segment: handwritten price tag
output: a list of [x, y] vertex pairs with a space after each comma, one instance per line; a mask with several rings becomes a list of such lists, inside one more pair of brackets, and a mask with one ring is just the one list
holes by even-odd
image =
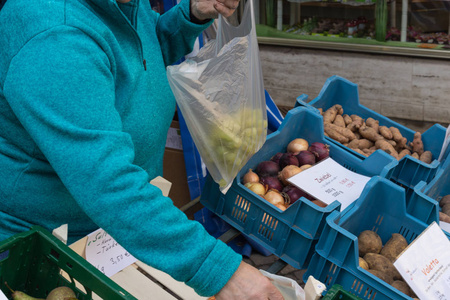
[[366, 184], [371, 178], [351, 171], [342, 166], [331, 158], [327, 158], [321, 162], [289, 178], [288, 181], [292, 184], [303, 190], [317, 199], [329, 204], [336, 200], [338, 200], [341, 204], [341, 210], [343, 210], [359, 197]]
[[450, 242], [439, 226], [434, 221], [422, 234], [411, 243], [397, 259], [394, 263], [395, 266], [406, 282], [420, 299], [435, 300], [450, 300]]
[[135, 258], [122, 247], [107, 233], [103, 229], [99, 229], [88, 235], [86, 247], [86, 259], [93, 265], [107, 276], [110, 277], [138, 260]]

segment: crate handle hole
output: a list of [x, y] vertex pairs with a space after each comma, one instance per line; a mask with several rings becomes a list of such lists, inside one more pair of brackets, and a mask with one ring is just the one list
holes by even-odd
[[59, 260], [59, 256], [60, 256], [59, 252], [58, 252], [52, 248], [50, 252], [50, 255], [54, 257], [55, 259]]
[[69, 263], [66, 263], [67, 267], [70, 269], [74, 268], [73, 267], [73, 265]]

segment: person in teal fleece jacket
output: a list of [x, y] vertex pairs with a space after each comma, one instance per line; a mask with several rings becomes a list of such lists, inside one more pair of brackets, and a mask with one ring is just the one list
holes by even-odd
[[210, 236], [199, 222], [190, 220], [156, 187], [150, 184], [150, 180], [162, 174], [162, 164], [167, 132], [175, 111], [175, 101], [166, 76], [166, 67], [191, 51], [196, 37], [220, 14], [228, 18], [234, 11], [240, 0], [181, 0], [179, 4], [161, 15], [151, 9], [149, 0], [8, 0], [0, 13], [0, 241], [25, 230], [36, 224], [51, 230], [68, 223], [70, 241], [74, 241], [101, 227], [138, 259], [189, 285], [200, 295], [208, 296], [215, 295], [217, 299], [282, 299], [281, 293], [259, 271], [243, 262], [241, 257], [225, 244]]

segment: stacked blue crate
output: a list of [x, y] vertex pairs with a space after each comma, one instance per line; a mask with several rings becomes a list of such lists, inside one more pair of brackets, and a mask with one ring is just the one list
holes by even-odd
[[[438, 207], [440, 206], [440, 202], [445, 195], [450, 195], [450, 161], [448, 158], [441, 166], [437, 172], [433, 180], [429, 184], [423, 181], [416, 185], [415, 192], [416, 196], [411, 199], [410, 204], [414, 214], [418, 215], [421, 214], [424, 218], [429, 215], [429, 220], [435, 217], [435, 213], [433, 212], [429, 214], [428, 211], [430, 210], [430, 203], [432, 203]], [[445, 231], [448, 236], [450, 236], [450, 230]], [[449, 224], [446, 228], [450, 228]]]
[[319, 238], [327, 216], [332, 212], [340, 209], [340, 203], [335, 201], [324, 208], [316, 205], [309, 200], [302, 197], [286, 210], [282, 211], [247, 188], [241, 182], [241, 178], [250, 168], [255, 169], [259, 162], [268, 160], [278, 152], [286, 152], [286, 145], [295, 138], [302, 138], [311, 143], [318, 142], [329, 144], [330, 157], [348, 169], [363, 175], [372, 177], [378, 175], [389, 179], [398, 163], [393, 157], [384, 152], [378, 152], [369, 158], [362, 159], [325, 140], [322, 118], [309, 108], [298, 107], [289, 111], [277, 131], [270, 134], [262, 148], [255, 154], [238, 174], [226, 194], [221, 193], [217, 184], [208, 176], [206, 180], [201, 198], [201, 203], [228, 223], [295, 268], [303, 268], [307, 266], [314, 251], [314, 247]]
[[[319, 114], [319, 107], [325, 110], [336, 104], [342, 105], [345, 114], [351, 115], [355, 114], [365, 119], [370, 117], [379, 121], [380, 126], [383, 125], [389, 127], [393, 126], [398, 128], [403, 136], [407, 138], [408, 142], [412, 142], [415, 131], [408, 128], [360, 104], [357, 85], [344, 78], [334, 75], [327, 79], [327, 80], [317, 97], [309, 102], [307, 102], [307, 95], [300, 95], [297, 99], [296, 106], [305, 106], [313, 108]], [[425, 150], [430, 150], [433, 156], [433, 161], [429, 164], [423, 162], [409, 155], [402, 158], [392, 174], [391, 180], [406, 189], [407, 200], [413, 193], [415, 185], [422, 181], [429, 183], [434, 177], [442, 162], [437, 160], [439, 156], [445, 136], [446, 129], [441, 124], [435, 124], [422, 134], [422, 138]], [[364, 156], [326, 136], [326, 140], [337, 145], [356, 156], [363, 158]]]
[[433, 213], [434, 219], [430, 218], [428, 223], [423, 222], [407, 213], [405, 189], [390, 181], [375, 175], [366, 185], [360, 197], [342, 213], [334, 212], [329, 215], [326, 220], [326, 225], [316, 246], [314, 255], [304, 276], [305, 280], [310, 276], [322, 282], [328, 287], [339, 284], [347, 291], [364, 299], [377, 300], [407, 299], [411, 298], [370, 273], [359, 266], [358, 235], [365, 230], [371, 230], [376, 232], [381, 238], [384, 245], [391, 238], [392, 233], [398, 233], [404, 236], [408, 243], [412, 242], [418, 236], [433, 222], [437, 222], [437, 211]]

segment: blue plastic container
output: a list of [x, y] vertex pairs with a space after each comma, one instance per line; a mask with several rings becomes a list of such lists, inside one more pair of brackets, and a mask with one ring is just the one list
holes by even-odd
[[[318, 108], [322, 108], [324, 111], [336, 104], [342, 105], [345, 114], [351, 115], [356, 114], [365, 119], [370, 117], [379, 120], [379, 124], [389, 127], [393, 126], [398, 128], [403, 136], [407, 138], [408, 142], [412, 142], [415, 131], [412, 130], [360, 104], [358, 90], [358, 86], [344, 78], [334, 75], [327, 79], [327, 80], [317, 97], [309, 102], [306, 101], [307, 95], [298, 96], [296, 105], [311, 107], [319, 114]], [[438, 159], [445, 136], [446, 129], [441, 124], [435, 124], [422, 134], [422, 138], [425, 150], [431, 151], [433, 155], [433, 160], [429, 165], [408, 155], [400, 160], [392, 175], [392, 180], [403, 187], [404, 187], [408, 196], [412, 194], [415, 185], [421, 181], [430, 182], [435, 175], [440, 165]], [[337, 145], [359, 157], [363, 158], [364, 156], [330, 138], [326, 137], [326, 140]]]
[[[202, 204], [238, 230], [295, 268], [301, 268], [306, 267], [313, 253], [315, 245], [319, 238], [327, 216], [333, 211], [340, 209], [340, 204], [337, 200], [323, 208], [302, 197], [286, 210], [282, 211], [241, 184], [241, 179], [250, 168], [254, 169], [262, 161], [268, 160], [278, 152], [285, 152], [289, 142], [296, 138], [305, 138], [309, 143], [318, 142], [328, 143], [324, 138], [322, 118], [310, 109], [303, 107], [298, 107], [289, 111], [277, 131], [270, 134], [262, 148], [255, 154], [238, 174], [226, 194], [221, 193], [217, 184], [208, 176], [206, 180], [201, 199]], [[353, 155], [334, 144], [330, 144], [330, 157], [348, 169], [366, 176], [379, 175], [389, 179], [398, 162], [391, 156], [382, 151], [366, 159], [362, 159]]]
[[[431, 202], [439, 208], [439, 201], [445, 196], [450, 194], [450, 161], [448, 158], [437, 172], [435, 178], [431, 182], [427, 184], [423, 181], [418, 184], [415, 189], [415, 194], [419, 196], [412, 198], [410, 202], [411, 208], [415, 214], [421, 214], [424, 218], [427, 214], [427, 206], [429, 209]], [[446, 232], [447, 236], [450, 236], [450, 232]]]
[[[373, 230], [379, 234], [384, 245], [391, 237], [392, 233], [402, 234], [406, 239], [410, 243], [430, 225], [406, 213], [405, 189], [390, 181], [375, 175], [366, 185], [360, 197], [342, 213], [333, 212], [326, 218], [326, 225], [316, 246], [314, 254], [304, 277], [312, 276], [330, 287], [336, 284], [340, 284], [346, 290], [364, 299], [377, 300], [412, 299], [359, 266], [358, 235], [365, 230]], [[438, 222], [437, 217], [429, 223], [433, 221]]]

